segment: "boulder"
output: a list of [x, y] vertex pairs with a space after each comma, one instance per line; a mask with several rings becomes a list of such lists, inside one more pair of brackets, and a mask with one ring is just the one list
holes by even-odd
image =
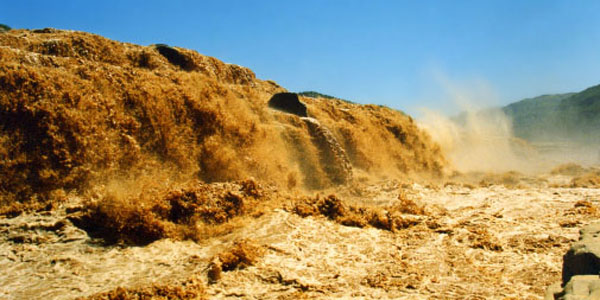
[[596, 275], [576, 275], [571, 277], [570, 281], [561, 289], [559, 285], [552, 285], [547, 292], [544, 300], [596, 300], [600, 299], [600, 276]]
[[566, 285], [574, 275], [600, 275], [600, 223], [596, 223], [587, 226], [580, 230], [580, 240], [572, 245], [563, 258], [563, 264], [562, 281], [563, 285]]
[[557, 282], [551, 285], [547, 288], [545, 293], [544, 300], [556, 300], [559, 295], [563, 292], [563, 289], [561, 285], [561, 282]]
[[574, 243], [563, 258], [562, 283], [556, 283], [550, 286], [546, 291], [545, 300], [583, 300], [600, 299], [600, 223], [595, 223], [584, 227], [580, 231], [580, 238], [578, 242]]
[[284, 93], [278, 93], [272, 96], [268, 103], [269, 107], [282, 111], [296, 115], [302, 117], [308, 117], [306, 105], [300, 101], [297, 94], [293, 93], [286, 92]]

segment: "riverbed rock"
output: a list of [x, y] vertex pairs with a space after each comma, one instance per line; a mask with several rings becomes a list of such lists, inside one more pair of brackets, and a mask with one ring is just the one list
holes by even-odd
[[563, 265], [562, 282], [564, 286], [569, 282], [572, 276], [579, 275], [600, 275], [600, 223], [595, 223], [585, 227], [580, 230], [580, 240], [572, 245], [563, 258]]
[[558, 285], [553, 285], [549, 287], [544, 300], [595, 300], [600, 299], [600, 276], [596, 275], [574, 275], [564, 287], [564, 290]]
[[583, 300], [600, 299], [600, 223], [594, 223], [584, 227], [580, 231], [580, 238], [578, 242], [574, 243], [564, 256], [563, 260], [562, 283], [557, 283], [550, 286], [546, 291], [545, 300]]

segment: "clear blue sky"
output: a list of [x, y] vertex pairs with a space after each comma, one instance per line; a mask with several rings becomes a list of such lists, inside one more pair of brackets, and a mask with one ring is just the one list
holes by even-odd
[[422, 106], [453, 112], [449, 96], [440, 83], [439, 75], [464, 90], [483, 82], [498, 105], [546, 93], [577, 91], [600, 83], [600, 1], [399, 1], [336, 0], [266, 1], [41, 1], [1, 1], [0, 22], [15, 28], [38, 28], [49, 27], [87, 31], [117, 40], [145, 45], [161, 43], [193, 49], [203, 54], [251, 68], [259, 78], [275, 80], [290, 91], [314, 90], [363, 103], [383, 104], [415, 114]]

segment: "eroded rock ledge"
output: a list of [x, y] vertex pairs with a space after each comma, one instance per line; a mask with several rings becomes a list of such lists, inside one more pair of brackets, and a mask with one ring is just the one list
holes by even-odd
[[588, 225], [580, 230], [580, 238], [578, 242], [574, 243], [564, 256], [563, 261], [562, 282], [556, 283], [552, 285], [548, 288], [545, 296], [545, 300], [577, 300], [600, 299], [600, 222]]

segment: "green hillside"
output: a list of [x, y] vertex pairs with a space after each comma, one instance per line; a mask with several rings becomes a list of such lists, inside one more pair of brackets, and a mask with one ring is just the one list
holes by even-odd
[[577, 137], [586, 136], [590, 136], [596, 138], [600, 137], [600, 85], [591, 87], [564, 100], [560, 103], [558, 110], [561, 112], [560, 117], [560, 121], [561, 129], [566, 133]]
[[306, 97], [317, 98], [336, 99], [336, 97], [335, 97], [317, 92], [315, 91], [302, 91], [304, 92], [299, 92], [298, 95], [304, 96]]
[[558, 108], [562, 100], [574, 95], [574, 93], [567, 93], [565, 94], [560, 94], [544, 95], [533, 98], [525, 99], [502, 108], [503, 112], [513, 121], [513, 128], [515, 136], [529, 140], [549, 137], [554, 134], [546, 129], [552, 128], [558, 115]]
[[301, 96], [315, 98], [335, 99], [336, 99], [349, 103], [354, 103], [354, 102], [336, 97], [324, 94], [314, 91], [304, 91], [302, 92], [298, 92], [297, 94]]
[[587, 143], [597, 143], [600, 136], [600, 84], [578, 93], [554, 94], [525, 99], [501, 108], [512, 121], [515, 136], [532, 141], [562, 141], [566, 140]]

